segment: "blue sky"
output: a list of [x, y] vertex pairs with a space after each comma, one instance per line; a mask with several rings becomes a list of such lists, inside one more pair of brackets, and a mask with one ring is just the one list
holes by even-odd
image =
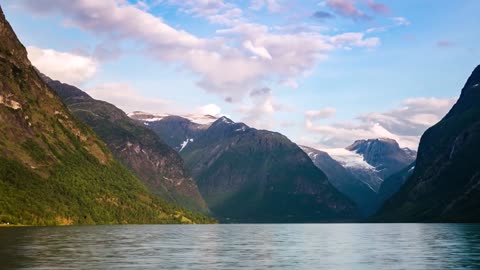
[[128, 112], [135, 110], [172, 114], [205, 113], [230, 116], [234, 121], [242, 121], [252, 126], [282, 132], [296, 142], [320, 148], [344, 147], [356, 140], [377, 137], [392, 137], [403, 146], [415, 148], [423, 131], [440, 119], [453, 104], [469, 74], [480, 61], [479, 36], [480, 16], [480, 1], [472, 0], [453, 1], [447, 0], [335, 0], [315, 1], [257, 0], [239, 1], [217, 0], [152, 0], [148, 1], [124, 0], [68, 0], [6, 0], [2, 6], [11, 24], [28, 50], [32, 63], [49, 76], [77, 86], [99, 99], [107, 100]]

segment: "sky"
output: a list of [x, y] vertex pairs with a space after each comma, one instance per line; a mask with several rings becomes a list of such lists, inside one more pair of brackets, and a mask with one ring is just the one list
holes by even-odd
[[154, 113], [226, 115], [236, 122], [243, 122], [252, 127], [280, 132], [288, 136], [293, 142], [322, 149], [346, 147], [358, 139], [385, 137], [396, 139], [402, 147], [416, 148], [423, 132], [442, 118], [455, 102], [467, 78], [480, 62], [480, 20], [480, 1], [476, 0], [308, 0], [298, 1], [276, 0], [101, 0], [2, 0], [2, 8], [21, 41], [26, 46], [31, 62], [41, 71], [52, 78], [77, 86], [96, 98], [110, 102], [127, 112], [142, 111]]

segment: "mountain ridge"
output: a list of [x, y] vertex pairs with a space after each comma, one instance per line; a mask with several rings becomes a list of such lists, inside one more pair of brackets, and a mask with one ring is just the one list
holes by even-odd
[[461, 92], [459, 99], [446, 116], [424, 133], [421, 139], [415, 168], [413, 174], [396, 194], [386, 202], [373, 219], [377, 221], [393, 222], [397, 221], [418, 222], [480, 222], [480, 166], [478, 162], [478, 151], [480, 144], [480, 66], [477, 66], [468, 79]]
[[193, 179], [188, 176], [180, 156], [160, 139], [155, 133], [143, 125], [129, 118], [124, 112], [108, 102], [96, 100], [78, 88], [50, 78], [42, 74], [42, 78], [50, 85], [63, 100], [73, 114], [79, 119], [94, 130], [110, 149], [116, 158], [134, 173], [151, 191], [166, 200], [195, 210], [208, 212], [208, 209]]
[[115, 224], [138, 223], [183, 223], [208, 222], [210, 219], [164, 202], [149, 193], [141, 183], [128, 170], [115, 160], [106, 146], [91, 129], [76, 120], [57, 95], [39, 76], [29, 61], [26, 50], [17, 37], [7, 20], [0, 5], [0, 85], [0, 223], [31, 225]]
[[[207, 127], [200, 130], [180, 153], [195, 179], [205, 200], [216, 217], [225, 222], [290, 222], [343, 221], [359, 218], [355, 204], [338, 191], [326, 180], [326, 176], [317, 168], [306, 154], [286, 137], [279, 133], [251, 128], [243, 123], [237, 123], [226, 117], [221, 117]], [[188, 126], [167, 118], [157, 121], [149, 122], [149, 127], [160, 135], [169, 137], [173, 134], [183, 134]], [[172, 146], [178, 146], [178, 140]]]

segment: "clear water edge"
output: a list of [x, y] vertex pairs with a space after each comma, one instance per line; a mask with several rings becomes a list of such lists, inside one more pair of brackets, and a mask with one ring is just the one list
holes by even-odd
[[40, 227], [0, 227], [0, 269], [480, 269], [480, 225], [471, 224], [239, 224], [221, 224], [217, 225], [118, 225], [96, 226]]

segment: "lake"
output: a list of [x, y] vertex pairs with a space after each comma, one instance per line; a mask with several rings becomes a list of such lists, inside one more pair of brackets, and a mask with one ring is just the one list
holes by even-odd
[[458, 224], [355, 224], [256, 225], [140, 225], [106, 226], [42, 227], [0, 227], [0, 269], [6, 269], [217, 269], [480, 269], [480, 225]]

